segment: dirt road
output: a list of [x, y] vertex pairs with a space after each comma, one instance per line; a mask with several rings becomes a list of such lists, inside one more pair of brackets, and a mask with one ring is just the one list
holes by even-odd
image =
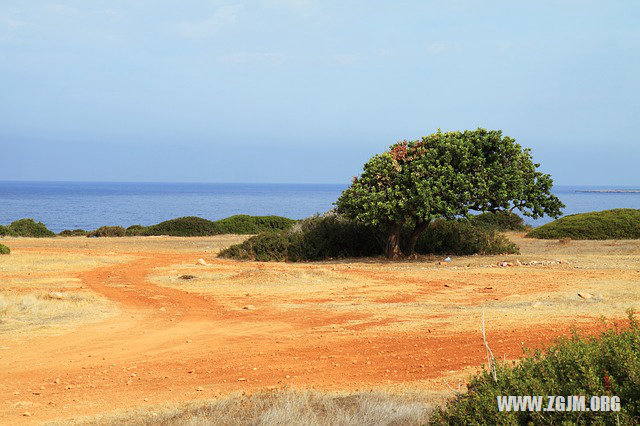
[[[0, 291], [13, 292], [62, 290], [47, 279], [65, 277], [76, 285], [62, 291], [91, 291], [113, 304], [116, 314], [96, 322], [87, 317], [50, 332], [46, 329], [0, 333], [0, 424], [31, 423], [74, 417], [130, 407], [207, 398], [234, 392], [285, 386], [325, 389], [410, 388], [421, 387], [448, 392], [486, 361], [480, 328], [480, 314], [485, 305], [490, 343], [496, 357], [516, 358], [522, 354], [521, 345], [540, 346], [567, 332], [573, 323], [583, 332], [596, 333], [600, 315], [621, 319], [626, 308], [640, 308], [640, 242], [572, 242], [568, 247], [555, 242], [532, 241], [513, 236], [523, 248], [520, 256], [455, 258], [449, 266], [437, 266], [435, 257], [395, 264], [376, 259], [359, 262], [331, 262], [312, 264], [266, 264], [220, 260], [213, 256], [218, 248], [236, 240], [223, 237], [198, 239], [136, 238], [93, 240], [78, 238], [44, 240], [20, 239], [6, 242], [14, 252], [0, 261]], [[63, 257], [88, 259], [82, 262], [54, 263]], [[515, 266], [500, 268], [496, 263], [506, 260]], [[194, 279], [180, 279], [181, 275], [193, 275]], [[196, 264], [203, 257], [209, 265]], [[22, 268], [10, 266], [21, 261]]]

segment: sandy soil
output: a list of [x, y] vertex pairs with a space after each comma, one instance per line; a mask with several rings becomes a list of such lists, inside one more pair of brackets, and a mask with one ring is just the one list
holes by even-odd
[[[0, 293], [13, 297], [31, 292], [90, 293], [98, 303], [113, 306], [108, 316], [104, 308], [84, 309], [82, 315], [58, 315], [37, 327], [0, 329], [0, 424], [33, 423], [155, 404], [210, 398], [234, 392], [289, 386], [334, 390], [367, 389], [420, 389], [449, 392], [486, 361], [480, 330], [483, 305], [486, 313], [487, 337], [496, 357], [515, 358], [522, 354], [522, 344], [536, 348], [567, 332], [573, 324], [584, 333], [594, 333], [602, 327], [599, 317], [622, 319], [626, 308], [640, 309], [640, 241], [566, 242], [529, 240], [512, 233], [523, 254], [516, 256], [476, 256], [455, 258], [448, 266], [437, 265], [438, 257], [397, 263], [376, 259], [299, 264], [240, 262], [216, 259], [215, 252], [244, 237], [89, 239], [85, 238], [19, 239], [3, 241], [12, 248], [12, 255], [0, 257]], [[511, 267], [496, 266], [501, 260], [513, 263]], [[202, 257], [209, 265], [197, 264]]]

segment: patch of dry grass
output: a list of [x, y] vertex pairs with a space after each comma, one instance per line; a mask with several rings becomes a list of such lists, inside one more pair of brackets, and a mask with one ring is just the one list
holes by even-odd
[[241, 395], [234, 395], [214, 400], [193, 402], [187, 405], [182, 405], [146, 408], [77, 419], [63, 424], [104, 425], [126, 424], [131, 425], [303, 425], [416, 425], [427, 423], [435, 405], [438, 403], [416, 394], [396, 395], [381, 391], [349, 393], [325, 392], [310, 390], [279, 390], [261, 392], [249, 396]]
[[73, 272], [105, 266], [116, 263], [122, 263], [132, 259], [126, 256], [86, 255], [78, 253], [53, 253], [21, 252], [17, 250], [10, 256], [5, 256], [0, 259], [0, 275], [13, 275], [18, 274], [25, 275], [25, 271], [29, 274], [56, 274]]
[[94, 322], [98, 321], [117, 312], [115, 306], [107, 301], [89, 292], [47, 292], [25, 293], [12, 293], [2, 292], [0, 296], [0, 334], [15, 333], [28, 333], [53, 331], [79, 323]]

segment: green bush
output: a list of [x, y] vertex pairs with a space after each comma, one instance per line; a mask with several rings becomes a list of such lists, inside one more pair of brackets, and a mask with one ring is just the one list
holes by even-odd
[[[169, 220], [141, 229], [135, 229], [137, 233], [131, 235], [158, 235], [181, 236], [185, 237], [194, 236], [208, 236], [224, 234], [257, 234], [263, 232], [282, 230], [287, 229], [297, 221], [279, 216], [260, 216], [236, 215], [217, 221], [212, 221], [194, 216], [184, 217]], [[141, 225], [133, 225], [137, 227]]]
[[136, 236], [143, 235], [146, 229], [144, 226], [136, 224], [137, 225], [132, 225], [126, 228], [125, 235], [128, 236]]
[[490, 228], [475, 226], [471, 221], [464, 219], [458, 220], [434, 220], [423, 233], [416, 244], [416, 252], [422, 254], [439, 254], [460, 255], [483, 254], [487, 255], [502, 254], [513, 254], [519, 252], [518, 246], [501, 234]]
[[296, 222], [295, 220], [279, 216], [261, 216], [235, 215], [230, 217], [216, 221], [220, 232], [226, 234], [255, 234], [272, 231], [289, 229]]
[[30, 218], [25, 218], [13, 222], [1, 232], [6, 232], [6, 235], [22, 237], [33, 237], [37, 238], [48, 237], [54, 237], [56, 234], [48, 229], [46, 227], [42, 222], [36, 222]]
[[1, 244], [0, 245], [0, 255], [10, 254], [10, 248], [5, 245]]
[[5, 236], [9, 235], [9, 228], [7, 226], [1, 225], [0, 226], [0, 236]]
[[[232, 246], [220, 253], [221, 257], [250, 260], [267, 261], [311, 261], [335, 258], [374, 256], [383, 254], [382, 233], [377, 229], [354, 223], [340, 216], [331, 215], [326, 217], [315, 217], [303, 220], [287, 230], [260, 234], [251, 238], [240, 244]], [[463, 220], [447, 221], [439, 220], [433, 222], [420, 238], [416, 246], [416, 252], [424, 253], [464, 255], [477, 253], [486, 254], [517, 253], [517, 246], [493, 230], [474, 226], [469, 221]], [[411, 232], [408, 226], [404, 232]]]
[[[571, 337], [558, 339], [555, 344], [543, 351], [539, 350], [515, 364], [499, 362], [496, 366], [497, 382], [493, 378], [490, 372], [485, 370], [472, 379], [467, 392], [459, 395], [436, 414], [434, 424], [501, 424], [506, 425], [529, 424], [638, 424], [640, 417], [640, 329], [634, 315], [629, 311], [630, 329], [613, 328], [601, 333], [598, 337], [581, 337], [574, 331]], [[497, 406], [497, 397], [507, 395], [542, 395], [544, 408], [548, 402], [546, 396], [551, 395], [570, 396], [584, 394], [588, 408], [590, 396], [613, 395], [620, 397], [620, 413], [567, 411], [545, 412], [541, 411], [499, 412]]]
[[126, 232], [124, 227], [118, 226], [103, 226], [87, 234], [87, 237], [124, 237]]
[[190, 236], [208, 236], [221, 234], [219, 226], [215, 222], [205, 219], [193, 216], [188, 216], [169, 220], [147, 227], [142, 233], [142, 235], [156, 235], [179, 236], [187, 237]]
[[267, 232], [252, 237], [240, 244], [233, 245], [223, 251], [218, 255], [222, 257], [246, 260], [269, 261], [280, 261], [287, 260], [288, 250], [291, 244], [291, 236], [285, 232]]
[[75, 229], [73, 230], [64, 230], [59, 233], [60, 236], [68, 237], [73, 236], [85, 236], [90, 232], [82, 229]]
[[485, 227], [501, 231], [523, 231], [529, 228], [524, 222], [523, 218], [514, 213], [504, 212], [486, 212], [472, 217], [469, 220], [475, 225]]
[[640, 210], [634, 209], [614, 209], [610, 210], [570, 215], [563, 217], [554, 221], [536, 228], [527, 234], [527, 237], [546, 239], [559, 239], [564, 238], [593, 240], [614, 239], [640, 239]]
[[334, 258], [370, 256], [382, 253], [381, 246], [375, 232], [361, 225], [357, 225], [336, 216], [312, 217], [299, 222], [288, 230], [264, 233], [255, 236], [240, 244], [232, 246], [220, 253], [221, 257], [256, 260], [261, 261], [289, 261], [320, 260]]

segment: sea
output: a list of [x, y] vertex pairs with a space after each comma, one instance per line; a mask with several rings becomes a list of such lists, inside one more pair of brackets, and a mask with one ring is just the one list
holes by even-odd
[[[134, 224], [147, 225], [182, 216], [196, 216], [215, 220], [238, 214], [261, 215], [278, 215], [296, 219], [300, 219], [330, 210], [346, 186], [341, 184], [193, 183], [37, 182], [0, 181], [0, 224], [5, 225], [20, 218], [32, 218], [43, 223], [54, 232], [79, 228], [90, 230], [105, 225], [118, 225], [126, 227]], [[616, 208], [631, 208], [640, 209], [640, 187], [572, 186], [555, 186], [553, 191], [565, 204], [564, 214], [570, 214]], [[524, 218], [527, 223], [538, 226], [553, 219], [546, 217], [535, 220]]]

